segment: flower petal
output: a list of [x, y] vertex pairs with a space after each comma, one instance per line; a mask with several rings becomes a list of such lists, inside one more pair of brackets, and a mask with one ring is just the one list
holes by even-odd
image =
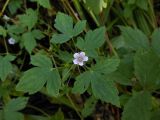
[[79, 64], [78, 60], [76, 59], [74, 59], [73, 62], [75, 64]]
[[74, 56], [74, 58], [78, 58], [79, 57], [79, 53], [75, 53]]
[[79, 55], [83, 57], [85, 56], [85, 52], [80, 52]]
[[14, 45], [16, 41], [14, 40], [16, 39], [10, 38], [9, 37], [8, 42], [9, 44]]
[[88, 57], [86, 55], [83, 59], [83, 61], [88, 61]]
[[82, 63], [84, 62], [82, 62], [77, 63], [81, 66], [85, 65]]

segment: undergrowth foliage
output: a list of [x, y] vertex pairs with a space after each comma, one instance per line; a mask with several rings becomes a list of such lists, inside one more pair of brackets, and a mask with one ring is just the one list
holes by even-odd
[[[80, 119], [85, 119], [93, 113], [98, 102], [109, 105], [122, 110], [121, 117], [122, 120], [159, 120], [160, 103], [158, 98], [160, 86], [160, 29], [152, 24], [153, 25], [148, 25], [146, 29], [142, 28], [142, 26], [136, 27], [120, 24], [116, 27], [120, 32], [110, 40], [109, 40], [111, 28], [114, 23], [110, 22], [111, 26], [109, 27], [105, 24], [98, 22], [98, 14], [104, 10], [102, 9], [110, 10], [110, 6], [114, 4], [112, 0], [93, 0], [92, 2], [88, 0], [83, 1], [84, 7], [86, 7], [97, 26], [95, 29], [90, 29], [88, 20], [76, 20], [77, 16], [72, 16], [66, 12], [59, 11], [55, 13], [55, 17], [51, 24], [43, 19], [43, 14], [41, 14], [40, 10], [47, 10], [53, 12], [52, 6], [49, 0], [27, 0], [31, 4], [37, 4], [37, 9], [30, 7], [25, 7], [25, 9], [21, 10], [24, 3], [20, 0], [11, 0], [8, 4], [7, 12], [8, 16], [1, 13], [0, 24], [0, 54], [0, 99], [2, 102], [2, 108], [0, 110], [0, 120], [24, 120], [24, 113], [23, 111], [27, 108], [38, 110], [43, 115], [35, 116], [29, 114], [25, 119], [26, 120], [37, 120], [41, 119], [46, 120], [61, 120], [65, 119], [65, 113], [60, 109], [53, 114], [51, 113], [47, 113], [40, 109], [30, 105], [29, 99], [37, 93], [44, 94], [51, 103], [65, 105], [74, 110]], [[150, 3], [144, 2], [141, 3], [130, 0], [124, 3], [125, 8], [124, 12], [123, 19], [130, 19], [131, 11], [137, 7], [143, 11], [150, 10]], [[75, 102], [74, 97], [81, 98], [83, 102], [80, 106]], [[99, 7], [94, 8], [95, 4], [99, 4]], [[134, 8], [130, 10], [129, 6], [134, 6]], [[80, 12], [80, 19], [84, 17]], [[65, 1], [64, 4], [68, 5]], [[103, 19], [108, 19], [107, 17]]]

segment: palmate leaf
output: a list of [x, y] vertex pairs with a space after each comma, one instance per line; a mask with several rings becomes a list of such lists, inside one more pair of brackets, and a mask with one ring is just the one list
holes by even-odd
[[151, 100], [151, 96], [149, 92], [143, 91], [142, 92], [136, 93], [132, 96], [132, 98], [127, 102], [129, 103], [125, 104], [124, 109], [122, 116], [122, 120], [150, 120], [151, 116], [151, 112], [150, 110], [152, 109]]
[[5, 111], [4, 115], [4, 119], [7, 120], [24, 120], [24, 115], [22, 113], [13, 111]]
[[160, 41], [160, 28], [156, 29], [155, 29], [153, 33], [151, 39], [152, 37], [152, 41], [151, 44], [154, 51], [159, 55], [160, 55], [160, 45], [159, 47]]
[[24, 73], [24, 74], [21, 78], [19, 83], [17, 84], [16, 89], [18, 91], [29, 92], [31, 94], [35, 93], [42, 89], [42, 88], [46, 82], [47, 81], [46, 76], [47, 75], [48, 75], [46, 71], [48, 69], [38, 68], [40, 67], [36, 67], [31, 69], [30, 69]]
[[92, 72], [87, 71], [83, 73], [76, 78], [76, 82], [74, 84], [73, 90], [72, 88], [73, 93], [77, 93], [81, 94], [85, 92], [88, 88], [90, 84], [90, 83], [94, 76], [90, 73]]
[[23, 97], [18, 97], [20, 98], [13, 99], [6, 104], [4, 109], [7, 111], [18, 111], [23, 109], [23, 107], [24, 109], [27, 103], [28, 99], [29, 98]]
[[110, 78], [108, 79], [114, 80], [114, 81], [123, 85], [132, 85], [132, 80], [130, 79], [134, 76], [133, 71], [134, 71], [133, 64], [133, 60], [130, 60], [134, 58], [133, 57], [129, 55], [129, 56], [124, 57], [126, 58], [121, 59], [121, 61], [116, 71], [106, 76]]
[[47, 84], [46, 86], [48, 94], [52, 96], [57, 96], [59, 94], [59, 90], [61, 87], [61, 79], [57, 69], [53, 68], [52, 67], [52, 63], [50, 59], [47, 56], [38, 54], [34, 56], [32, 56], [31, 61], [32, 64], [39, 67], [34, 67], [25, 72], [23, 76], [21, 78], [19, 82], [16, 87], [16, 90], [25, 92], [29, 92], [31, 94], [35, 93], [41, 90], [43, 86], [44, 86], [46, 82]]
[[58, 12], [56, 17], [54, 27], [60, 32], [64, 34], [66, 34], [70, 36], [72, 36], [72, 31], [73, 33], [72, 29], [73, 31], [73, 21], [72, 17], [69, 16], [69, 15], [59, 12]]
[[94, 75], [94, 79], [91, 80], [92, 91], [94, 96], [97, 98], [106, 102], [108, 102], [119, 107], [120, 107], [119, 97], [118, 95], [118, 91], [115, 85], [112, 80], [106, 80], [106, 77], [103, 76], [95, 72]]
[[[120, 106], [118, 94], [118, 91], [116, 87], [113, 82], [113, 81], [107, 79], [105, 75], [105, 73], [108, 74], [115, 71], [119, 63], [119, 60], [115, 59], [106, 59], [107, 62], [103, 63], [103, 65], [96, 64], [94, 67], [92, 67], [90, 71], [87, 71], [83, 73], [77, 77], [72, 90], [73, 93], [77, 93], [81, 94], [85, 92], [88, 88], [91, 83], [91, 85], [92, 91], [94, 96], [99, 99], [103, 100], [103, 101], [111, 103], [119, 107]], [[100, 72], [97, 71], [101, 70], [100, 71]], [[104, 66], [106, 67], [103, 67]]]
[[61, 110], [60, 108], [54, 115], [54, 116], [51, 117], [50, 120], [65, 120], [64, 115], [64, 114]]
[[33, 35], [32, 36], [32, 32], [26, 32], [28, 33], [24, 33], [22, 36], [22, 41], [27, 51], [31, 54], [31, 53], [33, 49], [36, 45], [36, 41]]
[[17, 11], [21, 6], [23, 2], [24, 1], [18, 0], [12, 0], [11, 2], [10, 0], [8, 7], [11, 14], [15, 14]]
[[11, 55], [6, 55], [8, 56], [2, 57], [0, 55], [0, 77], [2, 81], [4, 81], [9, 73], [12, 71], [12, 66], [11, 61], [15, 59], [15, 57]]
[[86, 21], [84, 20], [78, 22], [78, 24], [77, 22], [73, 28], [73, 21], [72, 17], [69, 16], [63, 13], [59, 12], [58, 13], [56, 17], [54, 27], [60, 32], [62, 33], [60, 34], [53, 34], [51, 41], [53, 44], [56, 43], [64, 43], [71, 39], [71, 38], [76, 36], [80, 34], [84, 29], [86, 25]]
[[134, 58], [134, 63], [135, 73], [141, 85], [142, 85], [144, 89], [150, 90], [154, 90], [160, 88], [160, 59], [157, 55], [158, 54], [156, 54], [151, 50], [145, 51], [147, 50], [141, 50], [137, 52]]
[[10, 119], [15, 120], [24, 120], [24, 117], [22, 113], [18, 112], [18, 111], [23, 109], [23, 107], [24, 109], [27, 103], [28, 99], [29, 98], [23, 97], [18, 97], [20, 98], [13, 99], [6, 104], [4, 108], [4, 116], [5, 120], [12, 120]]
[[48, 69], [52, 68], [52, 60], [51, 62], [50, 58], [46, 57], [46, 56], [39, 53], [31, 57], [31, 64], [35, 66], [37, 66], [43, 68], [48, 68]]
[[86, 116], [92, 115], [90, 114], [94, 111], [97, 101], [97, 99], [93, 96], [92, 96], [86, 100], [84, 106], [84, 108], [82, 110], [82, 116], [84, 117], [88, 117]]
[[77, 41], [76, 46], [81, 50], [86, 52], [87, 56], [94, 58], [98, 57], [98, 53], [97, 53], [96, 49], [102, 46], [105, 41], [105, 27], [101, 27], [99, 28], [98, 28], [92, 31], [93, 30], [88, 31], [86, 34], [85, 39], [84, 39], [80, 37], [77, 38]]
[[37, 29], [34, 30], [29, 32], [24, 33], [22, 36], [21, 40], [24, 45], [24, 46], [29, 53], [31, 54], [31, 53], [33, 49], [34, 48], [35, 48], [37, 44], [36, 39], [39, 40], [40, 40], [45, 37], [42, 32], [43, 31], [41, 31]]
[[116, 70], [120, 62], [120, 60], [115, 58], [111, 58], [107, 59], [99, 60], [97, 64], [92, 68], [95, 72], [103, 74], [107, 74], [111, 73]]
[[86, 4], [90, 10], [91, 10], [96, 14], [100, 14], [98, 13], [102, 12], [103, 8], [106, 8], [107, 6], [107, 0], [85, 0], [86, 2]]
[[18, 16], [20, 21], [20, 24], [26, 27], [28, 27], [29, 30], [31, 30], [35, 25], [37, 23], [38, 17], [37, 11], [34, 11], [34, 10], [30, 8], [26, 10], [26, 14], [23, 14]]
[[149, 7], [149, 3], [147, 1], [139, 0], [137, 2], [136, 0], [136, 5], [140, 8], [147, 11]]
[[78, 38], [77, 41], [77, 47], [81, 49], [82, 50], [91, 50], [101, 47], [99, 46], [103, 46], [102, 45], [105, 41], [105, 27], [102, 27], [98, 28], [92, 31], [93, 30], [91, 30], [87, 32], [84, 41], [82, 38]]
[[149, 41], [147, 37], [143, 32], [138, 29], [134, 29], [130, 27], [122, 27], [121, 25], [120, 30], [122, 31], [122, 35], [124, 38], [126, 44], [128, 48], [133, 49], [131, 50], [136, 50], [144, 48], [142, 49], [148, 49], [149, 47]]
[[45, 8], [51, 8], [51, 5], [49, 0], [32, 0], [30, 1], [36, 2], [40, 5], [44, 7]]

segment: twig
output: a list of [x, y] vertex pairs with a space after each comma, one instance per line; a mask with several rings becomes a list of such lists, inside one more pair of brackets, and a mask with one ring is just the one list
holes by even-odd
[[7, 0], [4, 5], [1, 12], [0, 13], [0, 18], [2, 16], [10, 0]]

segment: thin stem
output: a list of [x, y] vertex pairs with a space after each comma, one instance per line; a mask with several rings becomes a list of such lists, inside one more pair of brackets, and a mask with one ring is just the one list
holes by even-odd
[[7, 45], [6, 40], [7, 39], [3, 38], [4, 39], [4, 43], [6, 51], [6, 54], [9, 54], [8, 46]]
[[63, 78], [62, 76], [62, 80], [63, 82], [65, 78], [72, 69], [74, 66], [73, 64], [70, 69], [65, 73], [67, 74], [64, 74]]
[[2, 16], [10, 0], [7, 0], [4, 5], [1, 12], [0, 13], [0, 18]]
[[155, 29], [157, 26], [157, 25], [155, 13], [153, 7], [153, 1], [152, 0], [148, 0], [149, 5], [150, 9], [150, 13], [152, 18], [152, 21], [155, 23], [153, 25]]
[[118, 55], [113, 46], [112, 45], [112, 44], [109, 39], [108, 34], [109, 33], [104, 34], [106, 35], [106, 41], [109, 47], [111, 52], [117, 57], [118, 57]]
[[69, 95], [70, 94], [66, 94], [67, 97], [75, 110], [77, 114], [80, 118], [82, 120], [83, 120], [83, 118], [79, 112], [77, 107], [76, 107], [74, 103]]
[[74, 0], [72, 1], [77, 11], [78, 12], [81, 19], [86, 19], [86, 18], [83, 12], [79, 2], [78, 0]]
[[80, 20], [76, 14], [75, 13], [75, 12], [69, 3], [68, 0], [63, 1], [65, 2], [67, 7], [68, 7], [70, 11], [77, 21], [79, 21]]
[[34, 109], [39, 112], [41, 112], [41, 113], [49, 118], [50, 118], [50, 115], [45, 112], [39, 108], [31, 105], [27, 105], [27, 107]]

